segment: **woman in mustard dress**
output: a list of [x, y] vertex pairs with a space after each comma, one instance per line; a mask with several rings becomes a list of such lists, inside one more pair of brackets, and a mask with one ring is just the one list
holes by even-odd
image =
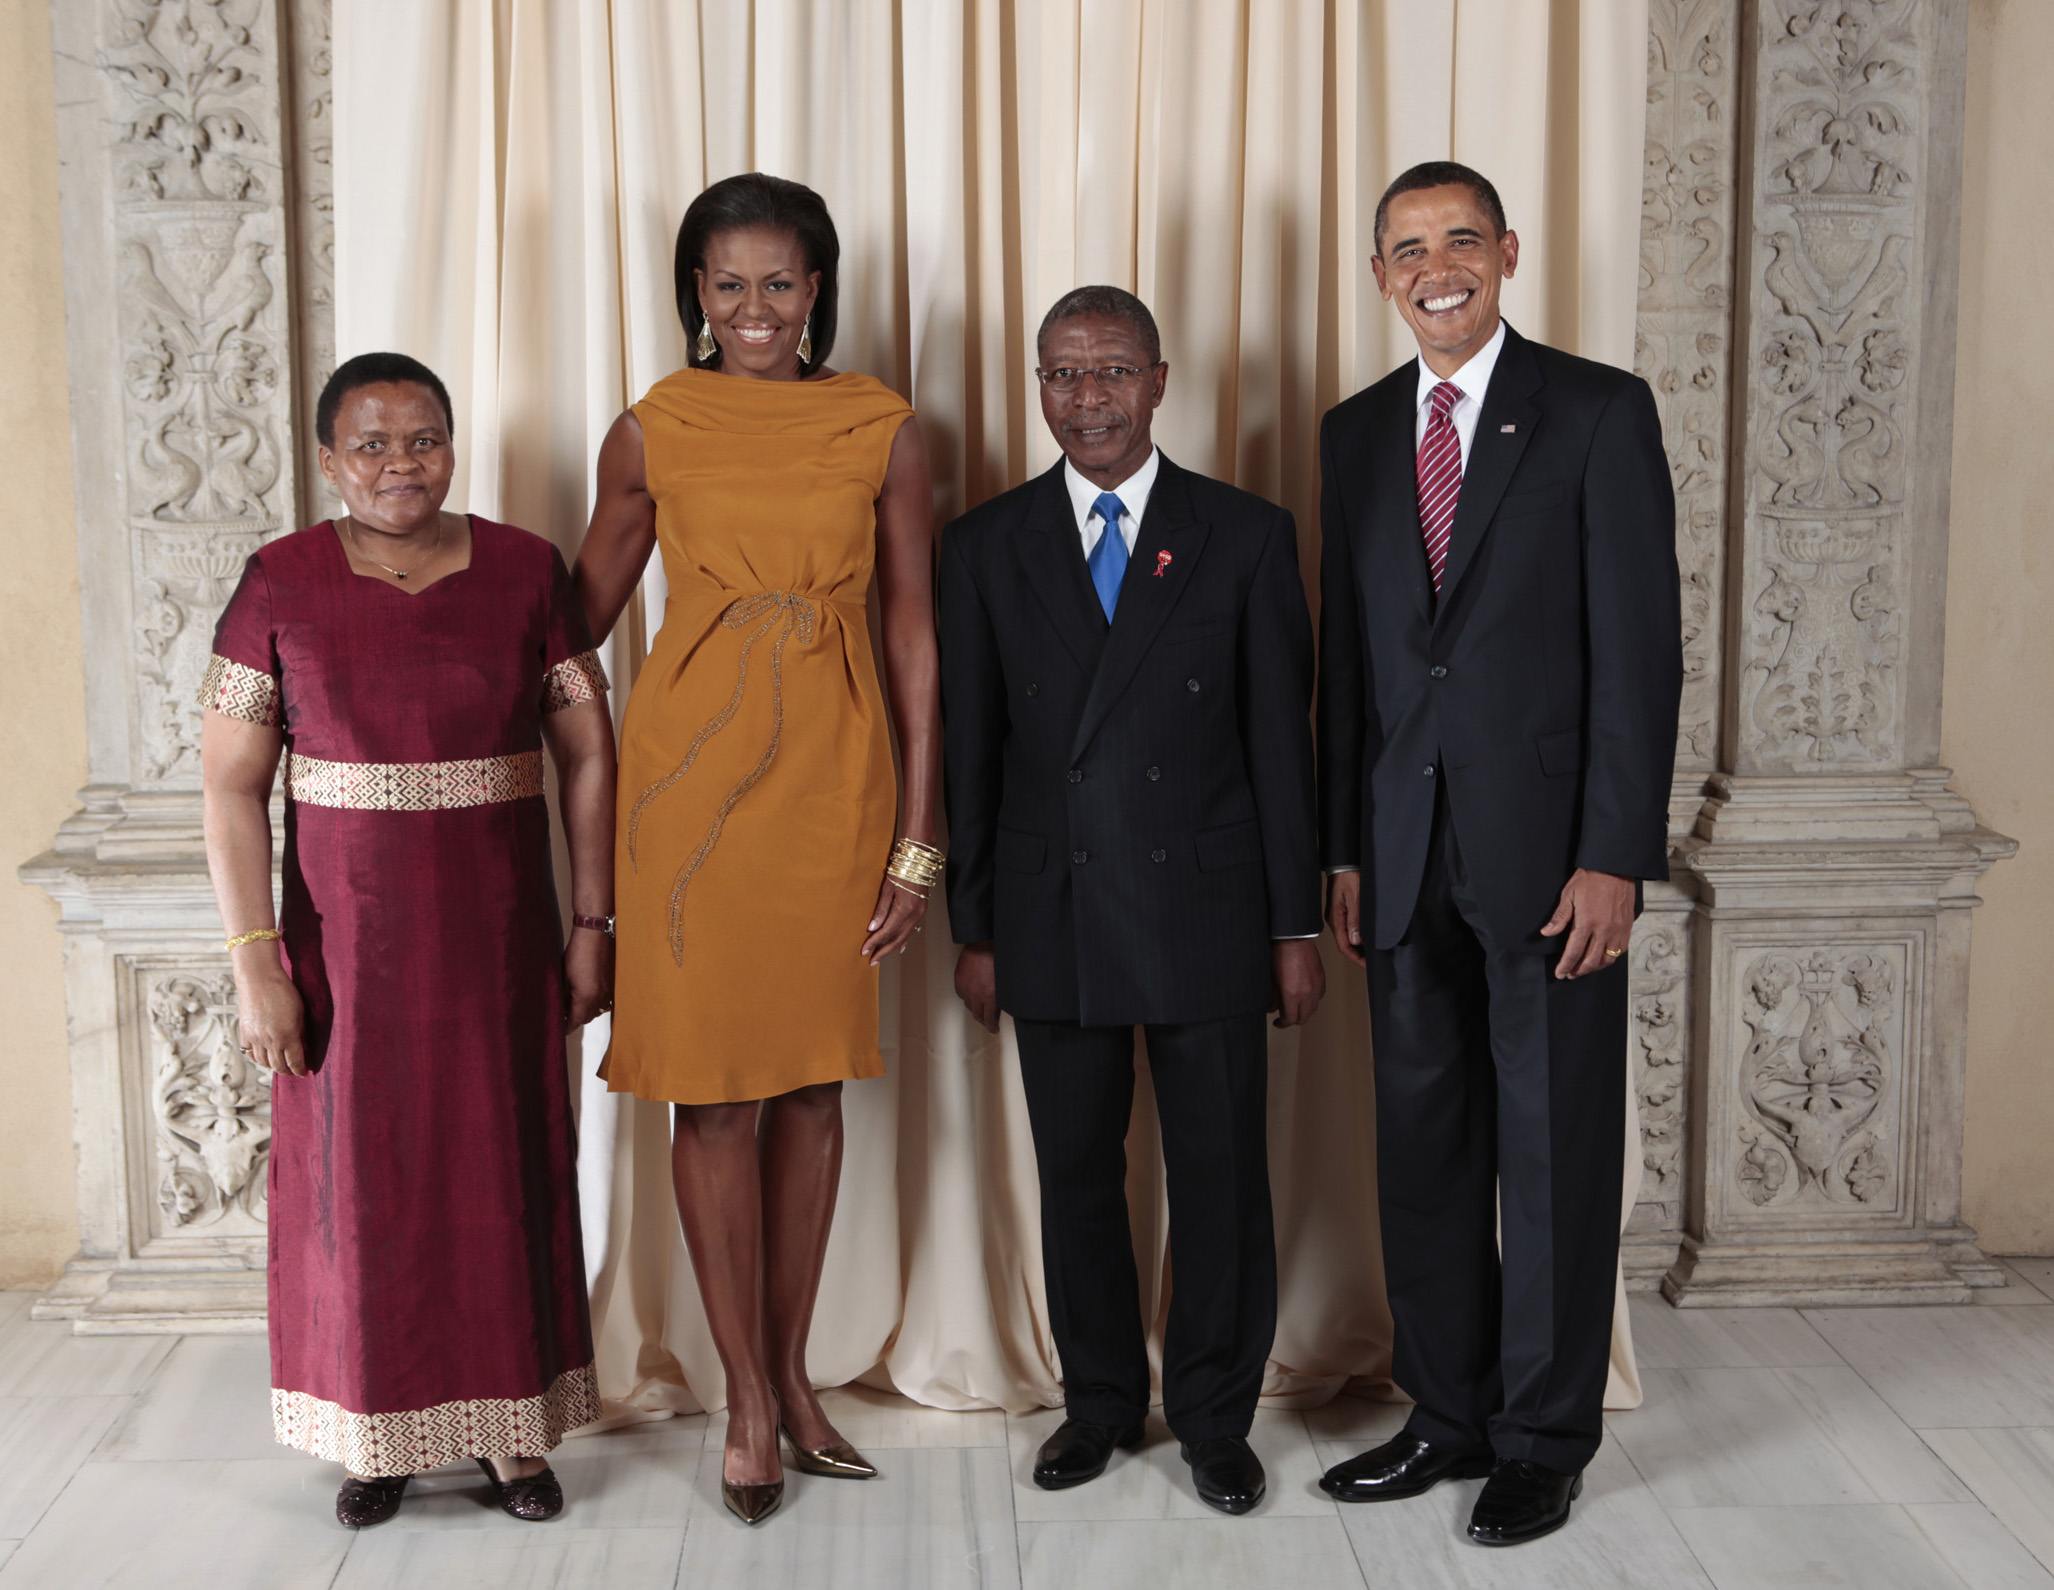
[[[687, 210], [675, 254], [679, 310], [693, 345], [691, 364], [661, 381], [613, 425], [600, 451], [597, 499], [575, 578], [594, 635], [612, 631], [652, 552], [660, 546], [669, 592], [661, 629], [632, 692], [622, 734], [616, 861], [617, 954], [613, 1035], [604, 1071], [611, 1089], [676, 1104], [672, 1165], [680, 1217], [726, 1378], [729, 1415], [722, 1494], [736, 1515], [755, 1523], [781, 1499], [780, 1427], [803, 1471], [857, 1478], [875, 1473], [834, 1431], [814, 1394], [804, 1359], [842, 1157], [841, 1082], [880, 1075], [877, 967], [919, 931], [940, 853], [933, 851], [939, 754], [938, 669], [932, 611], [932, 515], [925, 445], [908, 405], [871, 377], [825, 368], [835, 329], [837, 239], [819, 196], [796, 183], [752, 173], [711, 186]], [[876, 572], [890, 715], [877, 676], [865, 609]], [[890, 733], [895, 723], [906, 798], [901, 809]]]

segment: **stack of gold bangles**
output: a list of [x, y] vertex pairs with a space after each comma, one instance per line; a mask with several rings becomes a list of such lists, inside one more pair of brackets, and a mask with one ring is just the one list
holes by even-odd
[[941, 876], [946, 854], [938, 848], [907, 838], [900, 838], [894, 845], [887, 867], [887, 875], [893, 882], [924, 899], [928, 891]]

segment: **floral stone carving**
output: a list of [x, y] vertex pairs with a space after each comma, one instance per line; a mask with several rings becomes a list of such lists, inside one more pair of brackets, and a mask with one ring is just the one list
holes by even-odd
[[157, 1201], [164, 1230], [190, 1231], [218, 1223], [232, 1213], [263, 1221], [271, 1125], [269, 1074], [240, 1052], [233, 976], [179, 971], [159, 974], [149, 986], [147, 1001], [152, 1037], [150, 1098], [158, 1170]]

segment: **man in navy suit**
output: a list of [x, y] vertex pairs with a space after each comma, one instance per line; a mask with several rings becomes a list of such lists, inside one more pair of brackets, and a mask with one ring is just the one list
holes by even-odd
[[955, 982], [970, 1011], [995, 1032], [1001, 1010], [1013, 1016], [1040, 1177], [1046, 1286], [1068, 1417], [1039, 1452], [1033, 1478], [1050, 1490], [1097, 1478], [1115, 1448], [1141, 1442], [1151, 1380], [1126, 1206], [1124, 1141], [1133, 1103], [1134, 1027], [1144, 1026], [1166, 1167], [1175, 1279], [1163, 1350], [1163, 1409], [1203, 1500], [1227, 1513], [1247, 1512], [1264, 1494], [1264, 1472], [1247, 1439], [1275, 1326], [1276, 1277], [1265, 1141], [1266, 1009], [1284, 1026], [1309, 1019], [1324, 989], [1310, 719], [1313, 649], [1291, 515], [1271, 503], [1177, 467], [1154, 447], [1150, 424], [1168, 382], [1153, 316], [1137, 298], [1111, 286], [1070, 292], [1045, 317], [1037, 342], [1043, 414], [1066, 457], [1051, 470], [960, 517], [944, 533], [939, 580], [951, 925], [963, 949]]
[[1513, 1545], [1561, 1526], [1599, 1442], [1615, 1288], [1624, 1118], [1629, 939], [1642, 880], [1667, 878], [1666, 816], [1682, 674], [1672, 488], [1652, 393], [1637, 376], [1527, 341], [1499, 318], [1499, 288], [1517, 269], [1519, 245], [1492, 184], [1468, 167], [1442, 161], [1407, 171], [1386, 191], [1375, 218], [1377, 283], [1414, 332], [1420, 356], [1330, 411], [1323, 424], [1320, 806], [1329, 918], [1343, 951], [1368, 970], [1377, 1087], [1380, 1203], [1398, 1383], [1417, 1400], [1403, 1435], [1330, 1470], [1322, 1485], [1339, 1500], [1366, 1501], [1417, 1495], [1443, 1478], [1487, 1476], [1468, 1530], [1480, 1544]]

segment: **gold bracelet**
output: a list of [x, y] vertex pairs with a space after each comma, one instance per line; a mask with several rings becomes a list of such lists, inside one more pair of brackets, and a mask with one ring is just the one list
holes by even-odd
[[224, 949], [231, 950], [253, 942], [278, 940], [283, 937], [279, 930], [271, 928], [250, 931], [225, 940]]
[[940, 879], [946, 854], [937, 848], [909, 838], [901, 838], [894, 845], [886, 870], [889, 877], [924, 888], [930, 887]]

